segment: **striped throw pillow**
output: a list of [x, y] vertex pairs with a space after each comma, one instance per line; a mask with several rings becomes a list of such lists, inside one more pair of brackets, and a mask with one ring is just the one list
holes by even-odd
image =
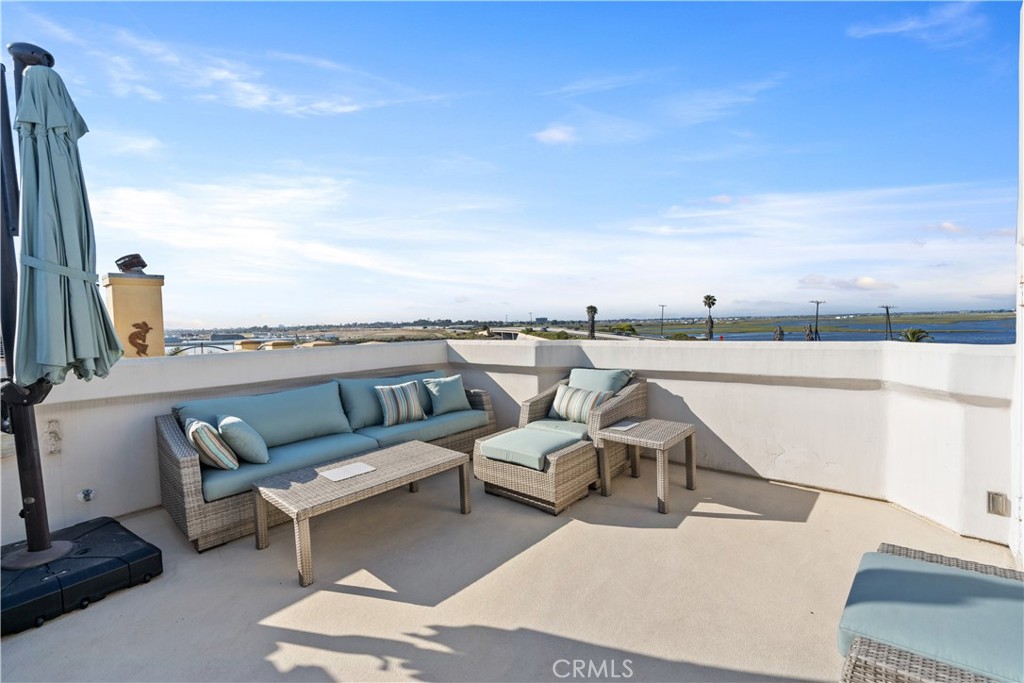
[[190, 418], [186, 421], [185, 428], [186, 437], [197, 451], [201, 463], [218, 469], [233, 470], [238, 469], [239, 465], [237, 456], [225, 442], [215, 427], [208, 423], [194, 418]]
[[417, 384], [414, 380], [406, 383], [390, 386], [374, 386], [381, 405], [384, 417], [384, 427], [426, 419], [425, 415], [419, 400]]
[[589, 391], [582, 389], [571, 388], [565, 385], [559, 385], [556, 391], [555, 399], [549, 414], [550, 418], [580, 423], [587, 423], [590, 411], [614, 395], [611, 391]]

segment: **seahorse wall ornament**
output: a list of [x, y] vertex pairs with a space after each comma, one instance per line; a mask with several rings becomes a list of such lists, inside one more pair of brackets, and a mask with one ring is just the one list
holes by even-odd
[[137, 329], [129, 335], [128, 340], [131, 346], [135, 348], [138, 356], [143, 357], [147, 356], [148, 345], [146, 341], [147, 334], [154, 329], [145, 321], [133, 323], [133, 327]]

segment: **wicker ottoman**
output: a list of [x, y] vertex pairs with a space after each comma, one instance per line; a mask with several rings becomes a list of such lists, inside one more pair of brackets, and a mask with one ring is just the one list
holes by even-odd
[[591, 485], [599, 480], [597, 454], [592, 441], [581, 440], [564, 443], [546, 455], [546, 464], [543, 471], [519, 464], [490, 458], [482, 453], [481, 445], [488, 440], [525, 430], [510, 428], [484, 439], [478, 439], [475, 444], [473, 465], [474, 476], [485, 483], [485, 491], [536, 507], [549, 513], [556, 515], [573, 503], [587, 496]]

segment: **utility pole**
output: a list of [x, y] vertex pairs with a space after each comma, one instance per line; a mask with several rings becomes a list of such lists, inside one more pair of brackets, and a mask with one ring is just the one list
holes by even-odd
[[819, 309], [820, 305], [828, 302], [821, 300], [812, 300], [808, 303], [814, 303], [816, 307], [815, 312], [814, 339], [816, 341], [820, 341], [820, 335], [818, 329], [819, 313]]
[[659, 304], [661, 311], [661, 330], [660, 335], [664, 338], [664, 310], [667, 305]]
[[886, 336], [887, 340], [893, 340], [892, 331], [892, 327], [890, 313], [890, 309], [897, 307], [888, 305], [882, 305], [878, 308], [884, 308], [886, 312], [885, 318]]

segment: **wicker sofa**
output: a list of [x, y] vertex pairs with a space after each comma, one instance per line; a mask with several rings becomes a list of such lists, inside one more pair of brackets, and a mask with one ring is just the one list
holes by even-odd
[[[442, 371], [394, 377], [364, 378], [340, 378], [324, 384], [268, 394], [195, 400], [175, 405], [171, 414], [156, 416], [156, 433], [162, 503], [175, 523], [199, 552], [255, 532], [251, 483], [290, 470], [351, 458], [372, 450], [415, 439], [470, 454], [477, 438], [495, 432], [496, 422], [490, 395], [483, 390], [463, 389], [470, 409], [434, 415], [422, 379], [444, 377]], [[200, 463], [200, 456], [183, 431], [187, 418], [214, 420], [223, 415], [238, 415], [266, 439], [270, 461], [265, 464], [241, 463], [236, 471], [217, 470]], [[426, 420], [384, 427], [383, 415], [373, 386], [398, 384], [416, 380]], [[322, 424], [325, 409], [331, 419], [345, 422], [343, 427]], [[272, 512], [270, 525], [289, 521], [283, 513]]]

